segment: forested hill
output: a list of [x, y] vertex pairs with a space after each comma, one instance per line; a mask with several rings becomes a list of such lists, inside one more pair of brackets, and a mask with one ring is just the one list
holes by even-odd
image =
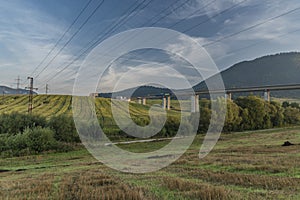
[[[161, 88], [152, 86], [143, 86], [136, 88], [132, 88], [124, 90], [119, 92], [115, 92], [114, 95], [115, 97], [119, 96], [128, 97], [140, 97], [151, 96], [155, 96], [168, 93], [172, 93], [171, 90], [165, 88]], [[102, 97], [109, 98], [112, 96], [112, 93], [100, 93], [101, 98]]]
[[28, 94], [28, 90], [22, 89], [16, 89], [5, 86], [0, 86], [0, 95], [5, 94]]
[[[300, 53], [296, 53], [282, 53], [274, 55], [264, 56], [250, 61], [246, 61], [238, 63], [227, 69], [221, 72], [222, 77], [226, 88], [244, 87], [259, 86], [270, 85], [293, 84], [300, 83]], [[203, 83], [201, 83], [197, 85], [196, 84], [195, 89], [203, 88]]]
[[[250, 61], [244, 61], [236, 64], [221, 72], [222, 77], [224, 82], [225, 88], [250, 87], [255, 86], [280, 85], [289, 84], [300, 84], [300, 53], [294, 52], [288, 53], [281, 53], [273, 55], [264, 56]], [[132, 91], [136, 90], [133, 94], [134, 97], [143, 96], [150, 96], [159, 94], [164, 93], [172, 93], [168, 89], [149, 86], [141, 86], [139, 89], [133, 88], [122, 91], [115, 93], [116, 96], [124, 96], [129, 97]], [[272, 96], [281, 97], [300, 97], [300, 91], [282, 91], [278, 92], [272, 92]], [[195, 86], [194, 87], [195, 90], [202, 90], [206, 88], [205, 82], [202, 82]], [[111, 93], [104, 93], [100, 96], [107, 97], [111, 97]], [[235, 94], [237, 96], [243, 94]], [[210, 78], [213, 79], [214, 77]]]

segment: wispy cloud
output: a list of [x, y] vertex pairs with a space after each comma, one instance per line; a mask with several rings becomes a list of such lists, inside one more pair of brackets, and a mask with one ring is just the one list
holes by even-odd
[[[53, 17], [34, 9], [28, 8], [25, 2], [3, 1], [0, 5], [0, 44], [1, 42], [0, 51], [2, 56], [0, 56], [0, 68], [11, 66], [14, 70], [7, 69], [7, 73], [1, 73], [0, 76], [1, 80], [9, 82], [14, 79], [17, 75], [21, 75], [23, 79], [32, 73], [34, 69], [48, 53], [65, 29], [65, 25], [58, 21]], [[73, 58], [72, 52], [66, 49], [57, 58], [51, 67], [40, 75], [40, 80], [45, 79], [51, 72], [52, 74], [54, 68]], [[42, 65], [34, 75], [40, 71], [43, 67]]]

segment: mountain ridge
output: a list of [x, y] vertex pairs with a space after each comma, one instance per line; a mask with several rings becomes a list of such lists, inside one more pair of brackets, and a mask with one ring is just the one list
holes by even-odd
[[[0, 95], [5, 95], [20, 94], [28, 94], [29, 92], [28, 90], [22, 89], [17, 89], [6, 86], [1, 86], [0, 84]], [[34, 94], [36, 94], [35, 91]]]
[[[275, 54], [262, 56], [251, 60], [243, 61], [239, 62], [224, 70], [220, 73], [223, 79], [224, 85], [226, 89], [231, 88], [263, 86], [276, 85], [281, 85], [300, 84], [300, 52], [284, 52]], [[137, 91], [133, 93], [133, 97], [146, 96], [153, 95], [154, 93], [159, 94], [164, 92], [167, 93], [171, 93], [170, 89], [163, 88], [159, 88], [151, 86], [142, 86], [138, 88], [131, 88], [118, 92], [114, 93], [114, 96], [126, 96], [129, 92], [131, 93], [135, 90]], [[280, 91], [272, 92], [272, 96], [281, 97], [300, 97], [300, 91]], [[206, 85], [204, 81], [203, 81], [192, 88], [196, 91], [199, 90], [203, 90], [207, 89]], [[216, 75], [207, 79], [207, 81], [213, 81]], [[100, 96], [106, 96], [103, 94], [112, 94], [110, 93], [100, 93]], [[149, 88], [151, 88], [151, 92], [149, 92]], [[237, 95], [243, 95], [242, 93]]]

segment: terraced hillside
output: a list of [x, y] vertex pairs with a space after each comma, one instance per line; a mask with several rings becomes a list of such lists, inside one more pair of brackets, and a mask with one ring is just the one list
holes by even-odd
[[[50, 96], [42, 95], [36, 95], [33, 99], [33, 113], [47, 117], [47, 118], [53, 116], [51, 115], [67, 114], [71, 114], [71, 104], [72, 100], [71, 96], [63, 95], [48, 95]], [[26, 95], [5, 95], [0, 98], [0, 113], [7, 113], [16, 112], [25, 113], [27, 112], [28, 100], [28, 96]]]
[[[72, 115], [72, 96], [68, 95], [35, 95], [33, 99], [33, 114], [41, 115], [49, 119], [51, 116], [64, 114], [68, 115]], [[26, 113], [28, 104], [28, 95], [6, 95], [0, 97], [0, 113], [8, 113], [15, 112]], [[99, 98], [95, 98], [95, 106], [97, 115], [99, 118], [99, 120], [109, 124], [112, 123], [111, 103], [111, 99]], [[141, 105], [134, 102], [130, 103], [130, 113], [133, 119], [137, 118], [146, 120], [147, 122], [148, 117], [148, 113], [150, 105], [162, 103], [158, 100], [154, 100], [152, 101], [148, 101], [148, 106]], [[174, 116], [178, 116], [179, 105], [180, 104], [176, 103], [173, 110], [168, 112], [168, 115]]]

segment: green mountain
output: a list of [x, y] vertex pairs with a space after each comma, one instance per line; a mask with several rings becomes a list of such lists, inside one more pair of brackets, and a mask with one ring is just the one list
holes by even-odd
[[[5, 86], [0, 86], [0, 95], [17, 94], [28, 94], [28, 90], [22, 89], [16, 89]], [[36, 94], [36, 92], [33, 93]]]
[[[289, 53], [281, 53], [273, 55], [264, 56], [250, 61], [246, 61], [238, 63], [227, 69], [221, 72], [222, 77], [224, 82], [225, 88], [249, 87], [258, 86], [278, 85], [293, 84], [300, 84], [300, 53], [294, 52]], [[271, 96], [284, 97], [300, 97], [300, 91], [280, 91], [272, 92]], [[205, 82], [200, 83], [193, 88], [197, 90], [205, 89], [206, 87]], [[209, 79], [213, 82], [214, 76]]]
[[[248, 87], [259, 86], [277, 85], [294, 84], [300, 84], [300, 53], [296, 52], [291, 52], [289, 53], [281, 53], [273, 55], [264, 56], [253, 60], [248, 61], [244, 61], [236, 64], [221, 72], [222, 77], [224, 82], [225, 88], [229, 89], [230, 88]], [[149, 86], [142, 86], [138, 88], [132, 88], [122, 91], [115, 93], [114, 96], [122, 96], [129, 97], [131, 93], [135, 90], [133, 97], [153, 96], [162, 94], [163, 93], [172, 93], [168, 89]], [[275, 91], [271, 93], [271, 96], [278, 97], [300, 97], [300, 90], [296, 90], [294, 91]], [[206, 86], [205, 82], [202, 82], [193, 87], [195, 91], [202, 90], [206, 90]], [[106, 97], [111, 97], [111, 93], [103, 93], [99, 96]], [[241, 93], [237, 94], [234, 94], [234, 96], [246, 95], [250, 95], [246, 93]], [[208, 79], [213, 82], [214, 76]], [[263, 95], [258, 93], [254, 93], [257, 95]]]
[[136, 87], [113, 93], [100, 93], [99, 96], [101, 97], [108, 98], [121, 96], [124, 97], [139, 97], [154, 96], [158, 96], [158, 97], [164, 94], [168, 93], [172, 94], [171, 90], [170, 90], [166, 88], [162, 88], [151, 86], [139, 86], [141, 87]]

